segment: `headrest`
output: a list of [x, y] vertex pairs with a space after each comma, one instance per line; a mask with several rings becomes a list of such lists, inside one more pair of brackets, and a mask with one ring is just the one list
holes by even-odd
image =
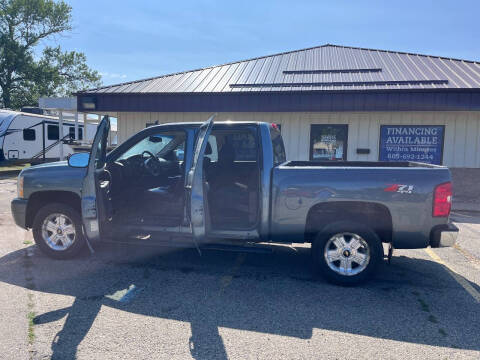
[[212, 148], [209, 142], [208, 141], [206, 147], [205, 151], [205, 155], [211, 155], [213, 151], [212, 152]]

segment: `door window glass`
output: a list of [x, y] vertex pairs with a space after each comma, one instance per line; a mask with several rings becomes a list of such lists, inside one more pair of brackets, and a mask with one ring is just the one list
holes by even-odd
[[108, 134], [110, 130], [110, 124], [107, 120], [107, 117], [104, 117], [98, 126], [96, 135], [95, 136], [94, 142], [97, 141], [98, 137], [101, 136], [101, 138], [98, 142], [97, 147], [95, 154], [95, 169], [101, 169], [104, 167], [106, 159], [107, 144], [107, 140]]
[[95, 167], [96, 169], [100, 169], [104, 166], [104, 162], [102, 149], [106, 146], [104, 139], [103, 139], [98, 143], [95, 159]]
[[211, 162], [217, 162], [218, 160], [218, 153], [217, 140], [215, 135], [210, 135], [209, 137], [207, 146], [205, 152], [205, 157], [209, 157]]
[[338, 125], [317, 124], [311, 125], [310, 142], [310, 160], [317, 161], [324, 161], [347, 160], [347, 149], [348, 125]]

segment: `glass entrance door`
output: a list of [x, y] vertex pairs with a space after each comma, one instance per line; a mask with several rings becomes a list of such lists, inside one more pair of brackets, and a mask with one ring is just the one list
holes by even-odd
[[313, 124], [315, 125], [311, 125], [310, 138], [310, 161], [336, 161], [347, 160], [348, 125]]

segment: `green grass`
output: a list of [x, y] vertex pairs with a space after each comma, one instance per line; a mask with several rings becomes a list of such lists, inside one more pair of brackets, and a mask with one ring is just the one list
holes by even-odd
[[3, 172], [13, 171], [18, 170], [22, 170], [22, 169], [30, 166], [30, 163], [20, 164], [10, 164], [0, 163], [0, 174]]
[[28, 324], [28, 338], [29, 344], [33, 344], [35, 338], [34, 329], [34, 323], [35, 313], [32, 311], [31, 311], [27, 314]]

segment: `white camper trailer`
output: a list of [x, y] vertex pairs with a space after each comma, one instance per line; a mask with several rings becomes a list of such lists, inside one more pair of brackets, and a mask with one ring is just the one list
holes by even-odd
[[[45, 155], [46, 160], [54, 160], [59, 158], [60, 154], [60, 146], [63, 146], [63, 154], [66, 156], [75, 152], [70, 144], [65, 144], [59, 139], [60, 135], [58, 118], [54, 117], [7, 110], [0, 110], [0, 161], [4, 160], [11, 162], [29, 160], [33, 158], [42, 159], [43, 148], [46, 148]], [[92, 138], [96, 130], [96, 124], [87, 123], [87, 131], [85, 131], [83, 122], [78, 124], [78, 139], [75, 139], [75, 124], [73, 121], [63, 120], [63, 134], [64, 140], [70, 140], [84, 141]]]

